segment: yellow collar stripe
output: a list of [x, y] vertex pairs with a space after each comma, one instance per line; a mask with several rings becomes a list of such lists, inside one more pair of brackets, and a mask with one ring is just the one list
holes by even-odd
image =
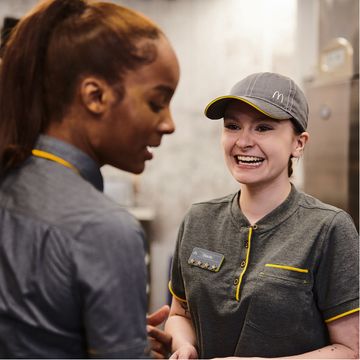
[[55, 155], [48, 152], [36, 149], [33, 149], [32, 151], [32, 155], [37, 157], [46, 159], [60, 164], [73, 170], [78, 173], [79, 173], [79, 171], [75, 166], [63, 159]]

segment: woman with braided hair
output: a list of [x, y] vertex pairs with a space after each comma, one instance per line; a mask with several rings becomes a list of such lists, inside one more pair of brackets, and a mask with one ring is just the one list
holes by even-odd
[[[170, 102], [178, 83], [179, 67], [175, 53], [160, 28], [141, 14], [115, 4], [82, 0], [47, 0], [42, 2], [20, 21], [12, 33], [4, 51], [0, 77], [0, 358], [82, 358], [90, 356], [112, 358], [140, 358], [147, 355], [145, 271], [144, 256], [144, 236], [138, 223], [123, 209], [102, 194], [103, 184], [100, 167], [105, 164], [137, 174], [144, 170], [146, 160], [152, 160], [151, 147], [159, 146], [163, 135], [170, 134], [175, 130], [170, 110]], [[158, 357], [162, 355], [155, 334], [152, 343]]]

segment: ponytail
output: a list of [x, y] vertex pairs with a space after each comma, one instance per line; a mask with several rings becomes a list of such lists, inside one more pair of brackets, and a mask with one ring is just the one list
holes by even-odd
[[58, 23], [68, 16], [81, 13], [87, 5], [81, 0], [56, 0], [44, 2], [17, 24], [6, 46], [0, 72], [0, 174], [22, 162], [30, 153], [40, 132], [46, 126], [47, 118], [44, 105], [44, 75], [47, 47], [51, 33]]

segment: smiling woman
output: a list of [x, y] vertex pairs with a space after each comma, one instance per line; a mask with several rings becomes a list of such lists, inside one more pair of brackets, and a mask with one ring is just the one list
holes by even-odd
[[[102, 194], [103, 186], [100, 166], [108, 164], [133, 173], [141, 173], [152, 156], [149, 147], [159, 146], [163, 135], [171, 134], [175, 129], [170, 110], [170, 102], [179, 80], [179, 67], [174, 50], [159, 27], [141, 14], [115, 4], [82, 0], [45, 0], [24, 17], [15, 28], [5, 49], [0, 77], [0, 358], [85, 358], [90, 356], [110, 358], [136, 358], [148, 356], [146, 321], [147, 304], [144, 236], [141, 226], [128, 212]], [[153, 328], [151, 345], [159, 352], [158, 335], [164, 343], [168, 338]], [[158, 314], [150, 320], [154, 327], [164, 317]]]
[[[222, 144], [224, 149], [226, 162], [234, 179], [240, 183], [247, 184], [259, 182], [258, 176], [262, 177], [262, 181], [273, 181], [274, 177], [282, 176], [285, 182], [287, 182], [292, 170], [290, 166], [292, 157], [299, 157], [308, 137], [307, 133], [298, 133], [294, 131], [295, 127], [291, 120], [278, 121], [264, 114], [245, 102], [241, 102], [236, 100], [232, 100], [227, 107], [224, 116], [224, 126], [222, 134]], [[258, 169], [257, 172], [243, 171], [246, 169]]]
[[[226, 163], [232, 176], [239, 183], [240, 191], [221, 198], [194, 204], [186, 215], [180, 228], [172, 266], [170, 289], [173, 295], [170, 316], [164, 327], [173, 337], [171, 358], [186, 359], [223, 357], [254, 358], [358, 358], [359, 313], [358, 235], [350, 216], [344, 212], [297, 190], [291, 182], [289, 166], [292, 157], [300, 157], [309, 138], [307, 131], [308, 105], [304, 94], [292, 79], [273, 73], [255, 73], [238, 82], [227, 95], [216, 98], [204, 110], [209, 119], [223, 119], [222, 144]], [[222, 260], [216, 264], [216, 272], [209, 268], [207, 259], [198, 253], [210, 253], [214, 257]]]

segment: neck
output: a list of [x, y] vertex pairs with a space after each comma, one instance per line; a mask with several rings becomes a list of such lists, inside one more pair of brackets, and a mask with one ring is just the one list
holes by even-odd
[[287, 198], [291, 190], [291, 184], [288, 178], [286, 182], [281, 184], [275, 183], [265, 186], [251, 186], [242, 184], [239, 202], [239, 205], [242, 211], [252, 226], [254, 224], [277, 207]]
[[60, 122], [51, 122], [50, 124], [44, 133], [46, 135], [48, 135], [68, 143], [76, 147], [84, 152], [98, 162], [96, 157], [94, 153], [92, 152], [92, 148], [87, 136], [86, 129], [82, 125], [82, 121], [77, 118], [66, 117]]

